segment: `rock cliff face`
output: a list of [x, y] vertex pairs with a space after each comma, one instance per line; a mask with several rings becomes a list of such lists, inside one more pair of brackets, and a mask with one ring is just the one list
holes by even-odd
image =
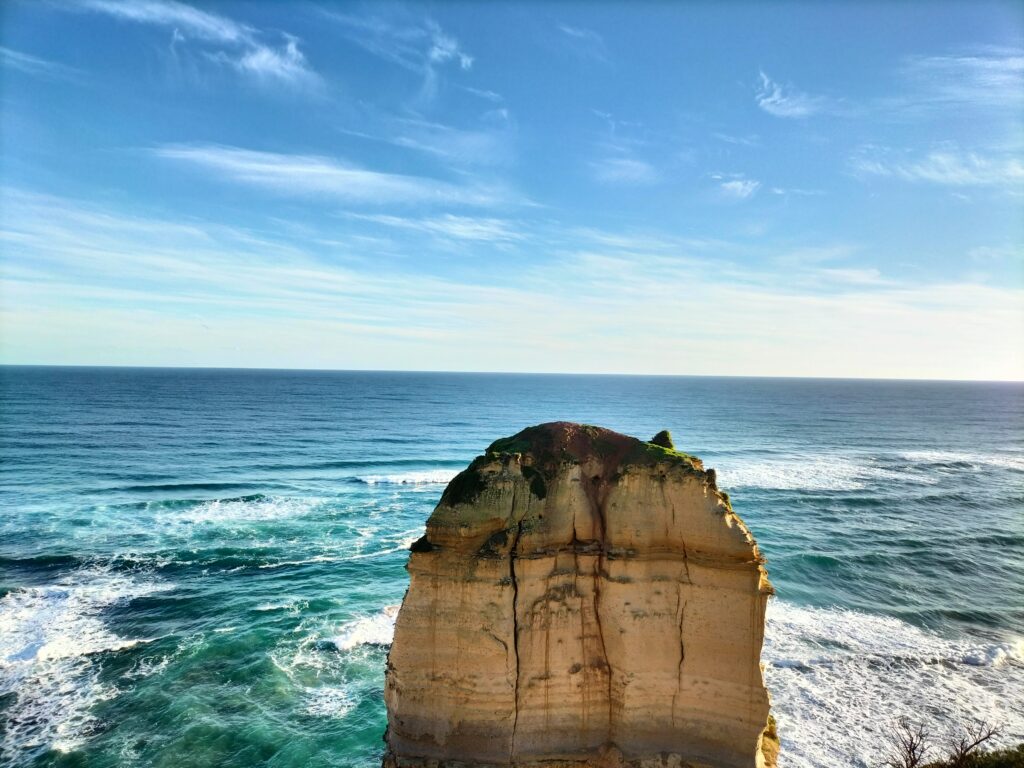
[[399, 614], [386, 674], [387, 723], [385, 768], [450, 766], [643, 767], [760, 768], [773, 765], [777, 748], [759, 661], [766, 603], [771, 590], [755, 541], [699, 460], [673, 450], [667, 432], [648, 443], [601, 428], [558, 422], [533, 427], [494, 443], [450, 483], [427, 524], [426, 535], [413, 545], [408, 567], [412, 581]]

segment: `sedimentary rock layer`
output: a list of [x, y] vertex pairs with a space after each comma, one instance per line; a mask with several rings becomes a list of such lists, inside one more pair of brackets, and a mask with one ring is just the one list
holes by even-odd
[[777, 743], [769, 723], [769, 702], [759, 663], [766, 602], [771, 591], [754, 539], [699, 460], [673, 450], [666, 434], [648, 443], [601, 428], [558, 422], [530, 428], [494, 443], [449, 485], [409, 558], [410, 586], [400, 611], [386, 674], [388, 720], [386, 766], [644, 766], [759, 767], [773, 764]]

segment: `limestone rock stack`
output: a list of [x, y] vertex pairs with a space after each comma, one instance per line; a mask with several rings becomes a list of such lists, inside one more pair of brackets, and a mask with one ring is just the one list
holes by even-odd
[[387, 735], [386, 768], [450, 766], [641, 767], [759, 768], [773, 765], [777, 749], [760, 664], [765, 608], [771, 589], [754, 539], [699, 460], [674, 450], [666, 432], [650, 443], [596, 427], [560, 422], [534, 426], [493, 444], [450, 483], [427, 524], [426, 535], [413, 546], [408, 566], [411, 582], [399, 615], [386, 673]]

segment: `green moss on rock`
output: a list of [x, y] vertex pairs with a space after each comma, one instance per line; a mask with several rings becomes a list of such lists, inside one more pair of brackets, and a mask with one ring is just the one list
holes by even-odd
[[674, 450], [674, 444], [669, 430], [660, 430], [649, 442], [655, 445], [672, 450]]

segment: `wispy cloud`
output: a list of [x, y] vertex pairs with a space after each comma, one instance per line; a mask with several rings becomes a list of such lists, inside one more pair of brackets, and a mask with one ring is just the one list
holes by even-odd
[[772, 194], [780, 196], [797, 196], [806, 197], [819, 196], [824, 194], [824, 190], [816, 189], [793, 188], [773, 187], [769, 190]]
[[480, 89], [468, 86], [460, 86], [461, 89], [468, 93], [496, 104], [502, 103], [504, 101], [504, 97], [500, 94], [494, 91], [487, 89]]
[[0, 46], [0, 65], [14, 69], [30, 75], [47, 78], [68, 79], [76, 79], [81, 73], [76, 68], [8, 48]]
[[912, 182], [928, 183], [958, 187], [985, 186], [1018, 189], [1024, 186], [1024, 162], [1018, 156], [1004, 153], [990, 154], [963, 150], [954, 144], [946, 144], [933, 149], [922, 156], [878, 146], [870, 145], [860, 148], [849, 160], [855, 175], [889, 177]]
[[893, 281], [884, 278], [878, 268], [858, 268], [854, 267], [838, 268], [825, 268], [818, 270], [818, 274], [826, 280], [847, 285], [864, 286], [873, 286], [892, 285]]
[[590, 165], [594, 178], [600, 182], [614, 184], [643, 185], [655, 183], [659, 180], [659, 175], [653, 165], [646, 161], [632, 157], [620, 157], [610, 156], [590, 161]]
[[319, 197], [355, 203], [377, 204], [394, 203], [443, 203], [482, 206], [508, 201], [508, 197], [501, 190], [468, 184], [456, 184], [432, 178], [374, 171], [341, 160], [321, 156], [272, 153], [228, 146], [203, 144], [193, 145], [172, 144], [159, 147], [151, 151], [158, 157], [190, 164], [213, 172], [216, 177], [296, 196]]
[[608, 61], [608, 53], [604, 38], [595, 30], [583, 27], [569, 25], [564, 23], [558, 25], [558, 30], [563, 34], [569, 49], [582, 57], [593, 58], [603, 61]]
[[910, 98], [912, 102], [937, 106], [974, 105], [1019, 110], [1024, 106], [1024, 49], [983, 48], [955, 55], [909, 56], [904, 61], [900, 72], [916, 89]]
[[413, 72], [421, 77], [419, 100], [424, 103], [433, 100], [437, 94], [440, 81], [440, 70], [449, 63], [461, 70], [471, 70], [475, 58], [464, 50], [458, 40], [431, 18], [417, 19], [407, 15], [400, 18], [387, 18], [379, 15], [361, 16], [324, 9], [323, 14], [338, 24], [349, 41], [376, 56]]
[[973, 261], [985, 263], [1017, 261], [1024, 262], [1024, 244], [1017, 245], [987, 246], [978, 246], [970, 249], [967, 256]]
[[501, 165], [509, 160], [508, 132], [507, 121], [499, 118], [487, 129], [474, 130], [462, 129], [436, 122], [419, 119], [400, 118], [391, 122], [392, 132], [388, 140], [396, 145], [414, 149], [461, 164], [482, 165]]
[[758, 105], [762, 110], [777, 117], [788, 118], [804, 118], [822, 112], [828, 103], [824, 97], [810, 95], [788, 85], [783, 85], [771, 79], [765, 72], [761, 70], [755, 97]]
[[[869, 266], [809, 265], [779, 272], [686, 258], [656, 236], [657, 252], [644, 251], [643, 240], [624, 235], [621, 248], [594, 242], [585, 250], [543, 254], [543, 258], [478, 260], [444, 276], [428, 261], [348, 260], [333, 246], [328, 259], [307, 241], [281, 242], [279, 222], [270, 234], [228, 228], [200, 221], [132, 216], [76, 200], [6, 193], [0, 208], [5, 259], [0, 317], [4, 330], [3, 361], [32, 362], [339, 367], [800, 375], [1019, 378], [1024, 367], [1020, 289], [970, 282], [898, 283]], [[659, 306], [659, 333], [650, 336], [651, 306]], [[701, 317], [701, 334], [693, 333], [693, 317]]]
[[713, 132], [712, 136], [720, 141], [729, 144], [748, 147], [758, 146], [760, 143], [760, 137], [756, 135], [745, 135], [747, 136], [734, 135], [721, 132]]
[[79, 3], [78, 8], [101, 12], [135, 22], [172, 27], [184, 34], [206, 40], [226, 42], [246, 42], [256, 30], [223, 16], [202, 10], [175, 0], [135, 0], [131, 3], [120, 0], [83, 0]]
[[590, 111], [606, 125], [602, 138], [595, 142], [597, 156], [589, 161], [589, 167], [593, 178], [599, 182], [611, 184], [640, 185], [654, 184], [662, 179], [658, 168], [641, 155], [649, 149], [645, 126], [641, 123], [620, 120], [608, 112], [593, 109]]
[[282, 48], [273, 48], [266, 46], [258, 46], [251, 48], [237, 58], [225, 57], [226, 62], [238, 71], [264, 81], [271, 81], [275, 80], [293, 83], [308, 81], [312, 82], [315, 77], [309, 69], [304, 54], [299, 50], [297, 38], [289, 36]]
[[526, 236], [507, 220], [495, 218], [462, 216], [446, 214], [437, 217], [413, 218], [390, 215], [358, 214], [349, 214], [353, 218], [390, 227], [425, 233], [434, 236], [458, 240], [497, 243], [505, 243], [524, 240]]
[[341, 133], [376, 142], [381, 142], [422, 153], [453, 167], [463, 169], [474, 166], [500, 166], [508, 164], [513, 158], [514, 123], [504, 110], [491, 110], [475, 121], [472, 127], [458, 127], [428, 119], [370, 112], [358, 117], [363, 124], [358, 128], [339, 128]]
[[[128, 3], [117, 0], [83, 0], [77, 5], [60, 6], [72, 10], [97, 12], [131, 22], [169, 28], [175, 43], [197, 41], [203, 46], [201, 53], [207, 59], [227, 66], [262, 83], [281, 84], [315, 90], [322, 86], [322, 79], [309, 65], [299, 47], [299, 39], [282, 33], [283, 41], [276, 46], [266, 42], [267, 33], [227, 17], [174, 0], [134, 0]], [[212, 43], [221, 45], [217, 50], [210, 50]]]

